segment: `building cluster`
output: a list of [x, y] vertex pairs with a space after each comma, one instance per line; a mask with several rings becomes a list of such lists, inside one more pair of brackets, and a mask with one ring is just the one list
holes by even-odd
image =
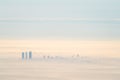
[[[32, 55], [32, 51], [28, 51], [30, 52], [22, 52], [21, 55], [21, 59], [24, 60], [31, 60], [33, 58]], [[66, 57], [58, 56], [48, 56], [50, 55], [46, 56], [44, 54], [42, 58], [45, 59], [64, 59]], [[79, 58], [80, 57], [79, 54], [75, 54], [77, 55], [73, 55], [72, 58]]]
[[28, 52], [22, 52], [22, 59], [32, 59], [32, 52], [30, 51]]

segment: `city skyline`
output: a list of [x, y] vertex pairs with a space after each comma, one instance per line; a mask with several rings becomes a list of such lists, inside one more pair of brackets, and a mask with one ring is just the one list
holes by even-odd
[[59, 54], [66, 55], [70, 55], [79, 53], [83, 56], [92, 56], [113, 57], [120, 57], [120, 50], [119, 52], [120, 46], [120, 14], [120, 4], [119, 6], [120, 1], [118, 0], [90, 0], [92, 1], [86, 0], [34, 0], [1, 0], [0, 3], [0, 54], [8, 56], [8, 55], [12, 55], [12, 53], [19, 53], [23, 51], [28, 51], [30, 50], [37, 53], [52, 54], [61, 55]]
[[0, 80], [116, 80], [120, 79], [120, 0], [0, 0]]

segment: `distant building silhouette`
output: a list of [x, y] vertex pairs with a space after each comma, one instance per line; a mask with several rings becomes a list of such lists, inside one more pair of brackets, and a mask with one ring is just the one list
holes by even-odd
[[46, 59], [46, 56], [43, 56], [43, 59]]
[[25, 56], [26, 54], [26, 60], [28, 57], [28, 55], [26, 51]]
[[77, 56], [78, 57], [80, 57], [78, 53]]
[[24, 52], [22, 52], [22, 59], [24, 59]]
[[25, 60], [30, 59], [32, 59], [32, 52], [31, 51], [29, 52], [22, 52], [22, 56], [21, 54], [22, 59], [27, 59]]
[[30, 50], [29, 55], [29, 59], [32, 59], [32, 52]]
[[51, 58], [49, 57], [51, 56], [47, 56], [47, 59]]

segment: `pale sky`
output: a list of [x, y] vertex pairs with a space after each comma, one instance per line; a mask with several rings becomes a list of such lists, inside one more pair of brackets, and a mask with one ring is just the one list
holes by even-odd
[[[99, 55], [103, 56], [105, 55], [112, 54], [109, 56], [120, 56], [120, 50], [119, 52], [120, 46], [116, 45], [119, 44], [120, 38], [120, 0], [0, 0], [0, 43], [5, 43], [0, 46], [1, 50], [0, 52], [12, 52], [12, 48], [15, 52], [20, 51], [18, 52], [23, 51], [19, 48], [18, 44], [22, 43], [19, 41], [24, 40], [22, 44], [23, 50], [28, 50], [29, 47], [26, 40], [30, 41], [30, 43], [34, 43], [33, 41], [36, 40], [40, 43], [45, 43], [44, 40], [48, 42], [49, 45], [43, 46], [43, 45], [38, 47], [38, 44], [34, 45], [34, 47], [30, 48], [31, 50], [40, 52], [51, 53], [60, 53], [58, 54], [68, 53], [72, 54], [73, 53], [81, 53], [87, 56], [88, 55]], [[14, 46], [7, 45], [7, 42], [2, 41], [7, 40], [9, 44], [11, 40], [16, 42], [18, 43], [14, 43], [13, 42]], [[107, 41], [113, 41], [111, 42], [109, 47]], [[54, 41], [58, 41], [57, 42], [58, 45], [55, 45]], [[94, 46], [91, 50], [90, 47], [93, 45]], [[85, 51], [86, 50], [90, 51], [89, 52], [89, 53]], [[93, 44], [91, 44], [91, 41], [93, 41]], [[63, 44], [68, 44], [67, 46], [66, 46]], [[101, 46], [103, 47], [101, 52]], [[61, 41], [62, 39], [62, 43], [60, 46]], [[56, 46], [53, 47], [52, 44]], [[16, 48], [18, 49], [14, 48], [13, 47], [18, 47]], [[66, 42], [70, 42], [69, 44]], [[37, 50], [42, 49], [39, 51]], [[86, 48], [84, 46], [85, 44]], [[99, 42], [94, 42], [97, 41]], [[72, 47], [68, 46], [69, 45]], [[23, 47], [26, 46], [28, 47]]]
[[0, 0], [0, 39], [7, 38], [49, 38], [54, 37], [54, 38], [58, 37], [59, 38], [72, 38], [87, 39], [91, 38], [108, 39], [119, 39], [120, 33], [120, 1], [118, 0]]

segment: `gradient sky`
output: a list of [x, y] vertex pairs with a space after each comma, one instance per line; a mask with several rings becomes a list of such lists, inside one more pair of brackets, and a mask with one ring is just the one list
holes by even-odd
[[0, 3], [0, 38], [32, 38], [30, 37], [39, 38], [54, 37], [73, 38], [85, 38], [90, 39], [88, 38], [93, 38], [106, 39], [104, 38], [119, 39], [120, 37], [120, 11], [120, 1], [118, 0], [19, 0], [1, 0]]
[[[9, 43], [11, 43], [9, 40], [15, 41], [19, 43], [12, 43], [15, 44], [14, 47], [17, 47], [17, 49], [13, 48], [11, 50], [14, 49], [15, 53], [15, 50], [22, 51], [17, 45], [21, 43], [19, 40], [25, 40], [23, 43], [24, 43], [22, 47], [27, 46], [27, 47], [24, 48], [28, 48], [26, 41], [26, 40], [30, 40], [30, 43], [35, 43], [32, 41], [36, 40], [40, 42], [46, 43], [42, 40], [48, 41], [49, 47], [45, 44], [47, 48], [43, 49], [42, 48], [42, 52], [46, 52], [46, 51], [51, 53], [53, 52], [60, 53], [80, 53], [78, 52], [88, 55], [88, 52], [84, 51], [80, 51], [84, 45], [83, 45], [81, 41], [86, 41], [85, 45], [87, 49], [83, 48], [86, 50], [90, 50], [89, 46], [96, 45], [97, 45], [97, 49], [93, 48], [89, 53], [97, 54], [101, 54], [106, 55], [110, 53], [112, 57], [115, 53], [116, 56], [120, 56], [119, 52], [120, 46], [117, 45], [117, 42], [119, 45], [120, 37], [120, 0], [0, 0], [0, 43], [4, 43], [0, 46], [1, 48], [1, 52], [5, 52], [6, 50], [3, 51], [3, 48], [8, 50], [7, 52], [10, 52], [11, 47], [4, 42], [4, 40], [8, 40]], [[35, 47], [34, 51], [38, 51], [38, 47], [40, 50], [42, 46], [36, 47], [39, 45], [35, 44], [37, 45], [32, 48], [30, 48], [32, 51]], [[68, 46], [64, 47], [64, 43], [66, 45], [68, 40], [70, 46], [75, 45], [77, 45], [76, 46], [69, 48]], [[104, 44], [108, 45], [107, 41], [113, 41], [109, 43], [111, 44], [110, 48], [105, 47]], [[52, 42], [56, 40], [58, 45], [54, 46], [54, 47], [49, 43], [51, 43], [56, 44]], [[100, 53], [100, 46], [101, 48], [100, 42], [104, 48], [103, 52]], [[98, 42], [93, 42], [91, 45], [91, 41], [95, 41], [98, 40]], [[77, 48], [79, 50], [72, 50], [73, 48]], [[60, 49], [59, 45], [64, 48]], [[58, 44], [62, 42], [62, 45]], [[88, 43], [88, 46], [86, 46], [86, 43]], [[79, 44], [76, 43], [76, 39], [77, 41]], [[48, 49], [51, 47], [52, 46], [52, 49]], [[111, 49], [113, 51], [108, 51]], [[58, 47], [57, 50], [55, 47]], [[96, 50], [96, 51], [92, 51], [95, 49]], [[98, 48], [99, 49], [98, 52], [97, 51]], [[5, 47], [1, 47], [4, 46], [5, 44]], [[8, 47], [7, 46], [9, 46], [9, 50]], [[64, 40], [65, 42], [62, 41]], [[79, 45], [82, 44], [81, 46]]]

